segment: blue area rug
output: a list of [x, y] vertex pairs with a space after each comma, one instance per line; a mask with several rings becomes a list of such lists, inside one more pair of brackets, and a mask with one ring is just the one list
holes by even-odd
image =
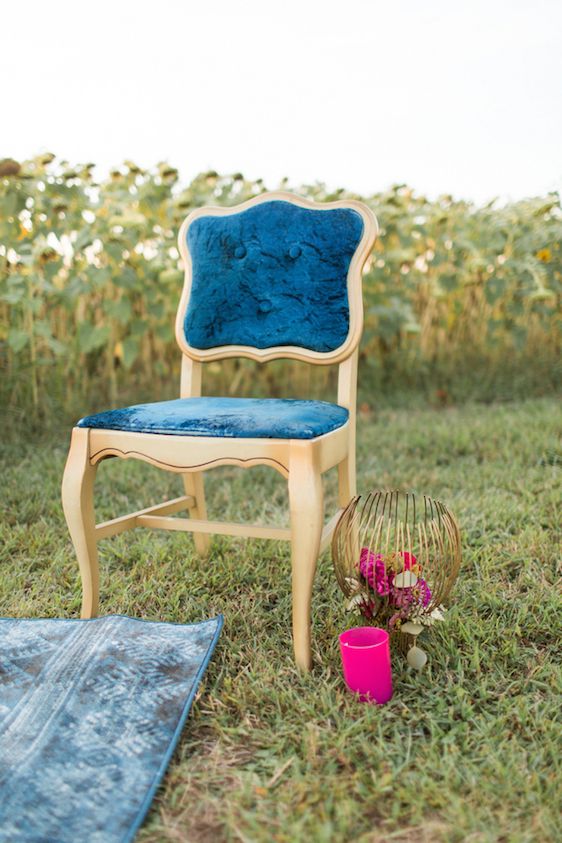
[[43, 619], [0, 619], [0, 842], [5, 843], [123, 843], [133, 839], [147, 812], [176, 745], [200, 681], [214, 649], [223, 624], [222, 616], [192, 625], [142, 621], [121, 616], [111, 616], [89, 620]]

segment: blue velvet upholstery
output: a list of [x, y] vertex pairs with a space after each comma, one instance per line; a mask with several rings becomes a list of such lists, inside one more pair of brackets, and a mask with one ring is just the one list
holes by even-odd
[[264, 348], [284, 345], [301, 347], [318, 352], [329, 352], [343, 345], [349, 330], [349, 308], [347, 292], [347, 274], [351, 260], [363, 234], [364, 225], [361, 215], [352, 208], [321, 210], [304, 208], [283, 200], [271, 200], [228, 216], [203, 216], [194, 220], [188, 228], [187, 243], [192, 260], [193, 274], [191, 293], [184, 321], [185, 336], [188, 344], [197, 349], [207, 349], [230, 344]]
[[118, 430], [133, 432], [233, 438], [259, 438], [310, 439], [332, 431], [344, 425], [348, 418], [348, 410], [340, 406], [321, 401], [281, 399], [255, 399], [202, 397], [180, 399], [132, 406], [103, 412], [83, 418], [78, 423], [78, 427]]

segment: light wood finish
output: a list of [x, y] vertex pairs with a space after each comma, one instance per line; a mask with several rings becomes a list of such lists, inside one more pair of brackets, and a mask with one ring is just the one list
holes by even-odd
[[[361, 273], [377, 234], [377, 224], [371, 212], [359, 202], [345, 200], [320, 205], [282, 191], [262, 195], [233, 208], [204, 208], [194, 211], [183, 224], [179, 235], [180, 249], [185, 265], [185, 281], [176, 321], [176, 337], [182, 353], [181, 397], [201, 396], [203, 362], [242, 355], [263, 362], [282, 356], [319, 364], [338, 363], [338, 403], [349, 410], [349, 421], [337, 430], [310, 440], [198, 437], [134, 433], [112, 430], [74, 428], [63, 481], [63, 507], [80, 566], [83, 586], [82, 617], [93, 617], [98, 610], [98, 569], [96, 541], [135, 527], [145, 527], [193, 532], [197, 553], [204, 555], [209, 552], [211, 534], [220, 534], [290, 541], [292, 558], [293, 636], [295, 660], [302, 669], [309, 670], [311, 663], [310, 611], [312, 588], [318, 555], [327, 548], [342, 510], [355, 493], [355, 447], [357, 348], [362, 328]], [[294, 347], [259, 349], [242, 346], [225, 346], [204, 351], [189, 348], [183, 334], [183, 323], [191, 286], [191, 264], [186, 245], [186, 231], [192, 221], [202, 215], [236, 213], [255, 204], [280, 198], [300, 206], [323, 210], [338, 207], [352, 207], [360, 213], [364, 221], [364, 234], [350, 265], [348, 276], [348, 295], [350, 310], [350, 330], [342, 346], [332, 352], [320, 353]], [[272, 467], [288, 480], [290, 528], [228, 523], [207, 520], [203, 480], [204, 471], [221, 465], [235, 465], [246, 469], [260, 464]], [[182, 476], [185, 496], [95, 525], [92, 490], [97, 465], [107, 457], [134, 458]], [[340, 510], [323, 526], [322, 474], [336, 465], [338, 469]], [[187, 508], [190, 518], [171, 517]]]
[[93, 488], [97, 467], [91, 463], [89, 447], [89, 429], [74, 428], [72, 432], [71, 445], [63, 477], [62, 492], [63, 509], [78, 561], [81, 577], [83, 594], [81, 616], [87, 618], [95, 616], [98, 610], [99, 596], [99, 576], [95, 517], [93, 501]]
[[312, 589], [320, 545], [323, 520], [323, 491], [320, 471], [312, 449], [306, 443], [293, 441], [291, 448], [291, 457], [289, 479], [289, 494], [291, 529], [293, 643], [296, 663], [305, 670], [309, 670], [311, 665], [310, 626], [310, 614]]
[[[292, 440], [282, 439], [195, 437], [176, 435], [145, 434], [97, 429], [91, 429], [90, 434], [90, 459], [93, 466], [109, 456], [117, 456], [124, 459], [140, 459], [160, 468], [182, 474], [198, 473], [220, 465], [235, 465], [246, 468], [258, 465], [268, 465], [287, 478], [289, 474], [290, 448]], [[349, 426], [347, 423], [335, 431], [306, 441], [318, 460], [321, 473], [336, 465], [346, 457], [349, 438]]]
[[[189, 508], [189, 514], [193, 521], [197, 520], [198, 523], [207, 521], [207, 513], [204, 489], [204, 480], [202, 471], [194, 473], [187, 473], [183, 475], [184, 488], [187, 494], [191, 496], [193, 503]], [[203, 557], [207, 556], [210, 550], [210, 539], [205, 530], [200, 532], [194, 532], [194, 542], [197, 553]]]
[[96, 526], [95, 530], [96, 540], [111, 537], [134, 527], [139, 526], [139, 520], [142, 516], [151, 515], [169, 515], [183, 510], [190, 509], [194, 506], [194, 498], [191, 496], [183, 496], [164, 503], [152, 506], [127, 515], [116, 518], [102, 523]]
[[319, 553], [319, 557], [330, 546], [333, 534], [339, 520], [344, 510], [342, 507], [336, 511], [336, 512], [328, 522], [324, 526], [322, 532]]
[[338, 404], [347, 408], [349, 413], [348, 428], [348, 437], [346, 454], [338, 464], [338, 503], [343, 509], [356, 494], [356, 419], [357, 385], [358, 351], [356, 350], [347, 360], [340, 364], [338, 376]]
[[[186, 494], [194, 497], [194, 503], [189, 510], [190, 517], [196, 520], [207, 520], [207, 513], [204, 489], [204, 477], [203, 472], [192, 472], [183, 475], [184, 490]], [[180, 398], [201, 397], [202, 383], [202, 364], [182, 355], [182, 361], [180, 391]], [[210, 536], [204, 532], [194, 532], [194, 542], [197, 553], [202, 557], [206, 557], [210, 550]]]
[[198, 533], [226, 535], [238, 537], [252, 537], [261, 539], [290, 540], [291, 536], [290, 529], [240, 523], [217, 521], [186, 519], [146, 515], [139, 518], [139, 526], [168, 530], [183, 531]]

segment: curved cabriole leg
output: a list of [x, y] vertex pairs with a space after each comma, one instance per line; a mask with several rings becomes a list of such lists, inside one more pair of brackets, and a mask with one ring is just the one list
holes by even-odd
[[[204, 489], [204, 476], [202, 472], [195, 472], [193, 473], [187, 473], [183, 475], [185, 494], [193, 496], [195, 500], [195, 505], [188, 510], [191, 517], [198, 520], [207, 520], [207, 514]], [[204, 556], [208, 555], [210, 548], [211, 538], [209, 534], [201, 533], [193, 533], [195, 547], [197, 552], [200, 556]]]
[[80, 568], [83, 592], [81, 616], [86, 619], [97, 615], [99, 601], [99, 581], [98, 558], [95, 531], [95, 519], [93, 501], [93, 487], [97, 468], [91, 465], [89, 459], [89, 429], [73, 428], [71, 443], [63, 478], [62, 489], [62, 497], [63, 509]]
[[310, 614], [312, 589], [319, 551], [323, 520], [323, 496], [321, 475], [315, 463], [311, 446], [305, 442], [292, 442], [288, 480], [291, 525], [292, 579], [292, 612], [294, 652], [297, 665], [307, 672], [311, 666], [311, 625]]

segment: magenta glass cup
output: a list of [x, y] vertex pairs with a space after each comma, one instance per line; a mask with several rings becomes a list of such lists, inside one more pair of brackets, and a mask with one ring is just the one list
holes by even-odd
[[360, 700], [380, 704], [384, 704], [390, 700], [393, 695], [389, 640], [388, 631], [375, 627], [356, 627], [341, 633], [339, 637], [344, 677], [347, 686], [350, 691], [359, 695]]

